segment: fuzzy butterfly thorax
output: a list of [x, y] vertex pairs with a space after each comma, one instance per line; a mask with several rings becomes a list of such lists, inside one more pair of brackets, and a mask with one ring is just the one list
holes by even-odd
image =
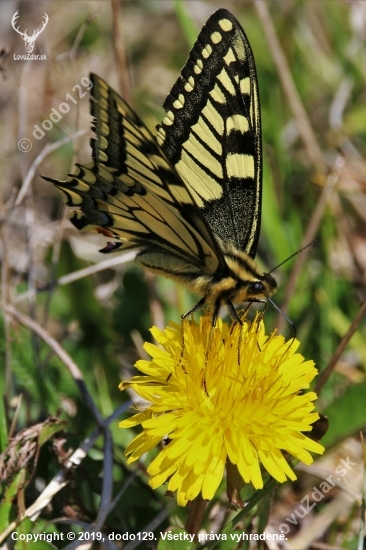
[[136, 250], [136, 262], [143, 267], [187, 286], [202, 298], [191, 312], [205, 305], [211, 307], [214, 323], [222, 304], [227, 304], [232, 315], [237, 318], [233, 304], [245, 302], [266, 301], [276, 289], [276, 283], [271, 275], [262, 273], [255, 261], [260, 229], [262, 172], [261, 133], [259, 96], [254, 59], [247, 37], [237, 20], [226, 9], [220, 9], [212, 15], [202, 29], [185, 65], [164, 104], [166, 116], [158, 127], [155, 139], [132, 109], [104, 80], [94, 74], [90, 77], [93, 84], [91, 110], [96, 138], [91, 140], [92, 162], [86, 165], [77, 165], [77, 171], [64, 181], [50, 179], [62, 192], [67, 204], [73, 207], [71, 222], [79, 229], [100, 232], [110, 240], [102, 252]]

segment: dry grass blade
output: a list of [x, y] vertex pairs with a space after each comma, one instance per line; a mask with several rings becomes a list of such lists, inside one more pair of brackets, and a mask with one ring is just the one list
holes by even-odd
[[[54, 286], [63, 286], [71, 283], [86, 277], [88, 277], [104, 270], [119, 266], [134, 260], [135, 254], [130, 252], [110, 258], [88, 267], [68, 274], [59, 278], [54, 284]], [[29, 290], [18, 295], [14, 298], [14, 302], [17, 303], [31, 298], [35, 291]], [[37, 292], [48, 290], [48, 288], [38, 290]]]
[[264, 30], [269, 46], [269, 50], [272, 54], [289, 105], [299, 127], [299, 131], [302, 138], [314, 165], [319, 173], [324, 174], [327, 172], [327, 167], [324, 161], [322, 153], [305, 110], [302, 103], [285, 56], [277, 36], [267, 5], [265, 1], [254, 1], [254, 5]]
[[28, 193], [29, 187], [36, 173], [39, 166], [44, 159], [51, 153], [56, 150], [63, 145], [78, 138], [79, 137], [88, 133], [84, 130], [79, 130], [81, 131], [76, 132], [70, 136], [67, 136], [53, 143], [47, 144], [37, 156], [30, 167], [25, 177], [17, 198], [15, 202], [15, 207], [19, 206], [23, 201]]
[[362, 321], [366, 314], [366, 300], [362, 305], [358, 313], [349, 328], [347, 332], [343, 337], [326, 368], [322, 371], [320, 375], [316, 386], [315, 391], [319, 394], [325, 383], [326, 383], [334, 369], [341, 356], [348, 344], [353, 335], [359, 327]]
[[12, 316], [17, 321], [36, 334], [52, 349], [69, 371], [77, 385], [84, 399], [98, 424], [102, 427], [104, 427], [104, 422], [85, 384], [84, 378], [80, 370], [76, 364], [62, 347], [44, 328], [31, 318], [23, 314], [10, 305], [7, 305], [5, 309], [5, 313]]
[[[306, 232], [301, 245], [302, 248], [308, 243], [315, 239], [322, 217], [331, 197], [332, 193], [344, 166], [344, 156], [339, 156], [336, 160], [334, 169], [329, 175], [326, 180], [326, 183], [320, 196], [307, 228]], [[297, 258], [286, 287], [285, 295], [282, 304], [282, 308], [286, 313], [291, 298], [294, 294], [298, 278], [304, 267], [307, 258], [310, 252], [310, 247], [299, 254]], [[278, 315], [276, 322], [279, 331], [283, 330], [283, 328], [285, 321], [282, 315]]]
[[113, 47], [115, 62], [120, 89], [125, 100], [131, 105], [132, 101], [131, 84], [129, 75], [128, 64], [124, 39], [123, 40], [124, 33], [121, 32], [120, 23], [121, 16], [120, 14], [120, 10], [123, 3], [118, 2], [118, 0], [111, 0], [112, 13]]

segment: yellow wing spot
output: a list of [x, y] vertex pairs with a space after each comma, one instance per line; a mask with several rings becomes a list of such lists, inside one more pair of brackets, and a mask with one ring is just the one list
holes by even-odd
[[99, 121], [99, 129], [100, 133], [104, 136], [108, 136], [110, 132], [110, 128], [109, 127], [105, 122], [101, 121]]
[[185, 101], [183, 94], [179, 94], [178, 99], [173, 102], [173, 107], [177, 109], [181, 109], [184, 105]]
[[249, 131], [249, 124], [248, 120], [245, 116], [237, 114], [236, 114], [227, 118], [226, 125], [227, 123], [227, 133], [229, 134], [231, 131], [236, 130], [242, 132], [240, 133], [245, 133]]
[[203, 48], [202, 52], [202, 56], [206, 59], [210, 56], [212, 52], [212, 48], [210, 44], [208, 44]]
[[239, 31], [235, 30], [233, 41], [232, 43], [236, 54], [238, 58], [242, 61], [245, 61], [247, 56], [243, 39]]
[[228, 32], [232, 30], [233, 26], [232, 22], [228, 19], [225, 18], [225, 19], [220, 20], [218, 23], [220, 27], [223, 31]]
[[[77, 178], [74, 178], [74, 183], [75, 181], [77, 182], [77, 186], [73, 186], [73, 190], [83, 192], [89, 192], [90, 190], [90, 185], [89, 185], [82, 180]], [[72, 189], [70, 192], [73, 193]], [[93, 183], [95, 182], [90, 182]]]
[[226, 103], [226, 99], [224, 94], [217, 84], [216, 84], [213, 89], [213, 90], [210, 91], [209, 94], [215, 101], [219, 103], [224, 104]]
[[136, 181], [127, 174], [123, 174], [116, 179], [120, 180], [124, 185], [126, 185], [129, 187], [131, 187], [135, 185], [136, 183]]
[[226, 158], [226, 168], [228, 177], [245, 178], [254, 178], [255, 173], [254, 164], [254, 157], [251, 155], [241, 154], [235, 153], [237, 154], [229, 154]]
[[106, 149], [108, 148], [108, 141], [105, 137], [101, 135], [98, 140], [100, 147], [105, 150]]
[[[93, 161], [90, 162], [86, 164], [83, 164], [82, 167], [84, 170], [86, 169], [90, 171], [91, 171], [92, 174], [95, 166], [95, 165]], [[81, 170], [77, 167], [78, 170], [77, 175], [78, 176], [81, 172]], [[70, 181], [72, 181], [71, 179]]]
[[250, 77], [245, 77], [247, 78], [243, 78], [240, 82], [240, 89], [241, 93], [246, 94], [250, 94]]
[[219, 75], [218, 74], [217, 78], [223, 85], [228, 92], [232, 95], [236, 95], [236, 91], [232, 82], [225, 68], [223, 68]]
[[111, 173], [101, 164], [99, 164], [98, 167], [98, 172], [104, 179], [110, 183], [113, 183], [114, 179]]
[[161, 146], [164, 144], [165, 140], [166, 134], [165, 130], [161, 127], [159, 127], [157, 132], [156, 137], [157, 140], [159, 145]]
[[97, 77], [96, 80], [96, 84], [100, 86], [100, 88], [101, 88], [108, 91], [109, 89], [109, 88], [105, 81], [102, 80]]
[[113, 173], [117, 172], [117, 169], [112, 166], [107, 165], [103, 164], [101, 165], [111, 174], [115, 174]]
[[[77, 206], [83, 203], [83, 201], [80, 195], [79, 194], [74, 192], [68, 188], [64, 188], [61, 186], [57, 185], [57, 188], [61, 191], [62, 191], [64, 195], [69, 202], [70, 199], [72, 207], [73, 206]], [[78, 209], [77, 216], [79, 219], [85, 216], [86, 215], [79, 210]], [[69, 211], [68, 213], [68, 217], [71, 218], [75, 215], [75, 211]]]
[[167, 117], [173, 122], [174, 122], [174, 115], [172, 111], [168, 111], [167, 113]]
[[193, 91], [195, 83], [194, 79], [191, 75], [183, 88], [188, 92], [189, 92]]
[[163, 121], [162, 122], [163, 124], [167, 126], [171, 126], [173, 123], [168, 117], [164, 117]]
[[210, 37], [212, 42], [215, 44], [217, 44], [222, 40], [222, 36], [219, 32], [215, 31], [216, 32], [212, 33]]
[[100, 162], [108, 163], [108, 157], [103, 151], [99, 150], [98, 159], [99, 163]]
[[232, 49], [230, 48], [227, 53], [223, 58], [227, 66], [228, 64], [228, 67], [231, 63], [236, 61], [236, 58], [234, 53]]
[[109, 90], [103, 86], [101, 86], [99, 90], [99, 92], [102, 98], [107, 99], [109, 95]]
[[98, 111], [99, 109], [102, 110], [107, 111], [108, 107], [108, 103], [106, 99], [102, 97], [99, 101], [97, 107]]
[[194, 67], [194, 71], [196, 74], [200, 74], [202, 71], [203, 67], [203, 63], [201, 59], [198, 59]]
[[98, 117], [99, 121], [103, 123], [108, 124], [108, 113], [105, 111], [102, 110], [98, 112]]

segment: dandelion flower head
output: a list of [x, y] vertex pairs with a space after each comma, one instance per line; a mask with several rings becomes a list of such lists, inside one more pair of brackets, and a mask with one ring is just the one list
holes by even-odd
[[148, 468], [151, 487], [156, 488], [166, 482], [168, 491], [177, 491], [178, 504], [184, 506], [202, 493], [203, 499], [212, 500], [223, 478], [227, 461], [235, 465], [244, 482], [251, 483], [257, 490], [263, 487], [261, 464], [277, 481], [295, 480], [296, 476], [283, 455], [284, 450], [307, 465], [314, 461], [310, 452], [323, 453], [323, 447], [303, 434], [312, 429], [312, 425], [319, 417], [314, 408], [315, 393], [310, 391], [303, 393], [317, 373], [313, 361], [306, 361], [297, 351], [299, 343], [296, 339], [285, 342], [284, 337], [274, 334], [266, 336], [263, 322], [245, 322], [242, 327], [237, 322], [230, 325], [218, 320], [215, 327], [211, 327], [211, 319], [207, 314], [198, 322], [184, 322], [184, 348], [182, 353], [181, 326], [171, 323], [164, 331], [154, 327], [151, 332], [161, 347], [148, 343], [143, 346], [152, 359], [137, 361], [136, 366], [144, 375], [135, 377], [130, 381], [121, 383], [121, 389], [129, 387], [151, 404], [147, 409], [120, 423], [125, 428], [141, 424], [143, 431], [127, 446], [128, 463], [134, 462], [166, 438], [168, 442]]

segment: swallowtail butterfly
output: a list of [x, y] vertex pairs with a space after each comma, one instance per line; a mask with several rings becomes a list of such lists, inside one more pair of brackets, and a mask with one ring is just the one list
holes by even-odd
[[164, 104], [166, 114], [154, 137], [126, 102], [98, 76], [91, 74], [92, 88], [91, 113], [94, 118], [93, 129], [97, 137], [91, 140], [92, 160], [89, 164], [77, 165], [77, 170], [65, 182], [47, 178], [61, 190], [68, 205], [76, 208], [71, 212], [71, 221], [79, 229], [98, 232], [112, 240], [100, 251], [106, 253], [136, 249], [136, 264], [187, 286], [201, 298], [196, 306], [182, 317], [203, 306], [210, 308], [214, 324], [222, 304], [226, 304], [232, 317], [240, 321], [234, 306], [244, 302], [267, 301], [276, 289], [276, 282], [270, 274], [262, 273], [255, 261], [260, 229], [262, 170], [260, 106], [255, 64], [250, 45], [243, 29], [231, 13], [220, 8], [208, 20], [202, 29], [185, 65]]

